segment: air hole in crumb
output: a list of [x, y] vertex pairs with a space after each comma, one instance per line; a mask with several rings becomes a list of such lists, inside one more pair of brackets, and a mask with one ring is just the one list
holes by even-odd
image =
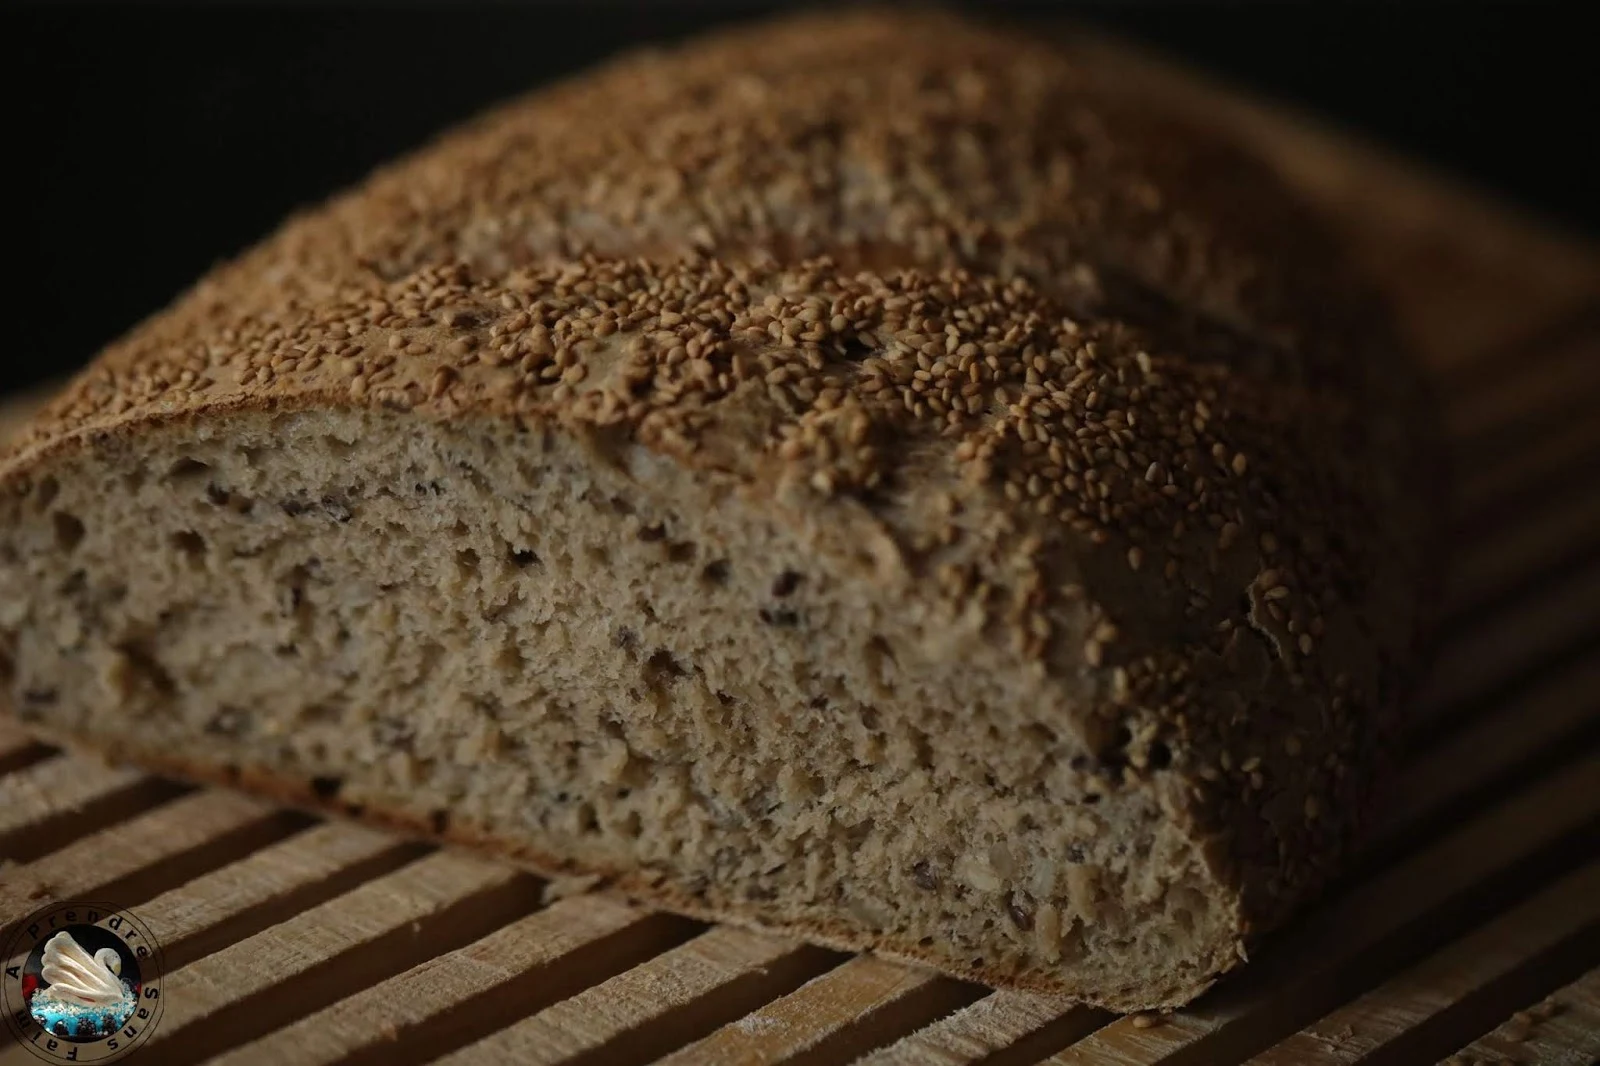
[[243, 712], [235, 707], [225, 705], [219, 708], [205, 724], [204, 729], [207, 734], [229, 737], [238, 737], [244, 733], [246, 725], [246, 718]]
[[513, 564], [519, 568], [525, 568], [531, 565], [540, 564], [541, 560], [537, 554], [531, 549], [512, 549], [509, 556]]
[[313, 793], [320, 799], [326, 800], [334, 798], [342, 788], [343, 782], [341, 778], [336, 776], [314, 776], [310, 782]]
[[610, 561], [610, 557], [608, 549], [603, 546], [597, 545], [591, 545], [586, 548], [585, 552], [589, 560], [598, 566], [604, 567], [609, 565]]
[[791, 628], [797, 626], [799, 622], [799, 616], [797, 612], [788, 608], [781, 608], [773, 609], [763, 608], [758, 611], [758, 616], [764, 624], [784, 628]]
[[637, 539], [642, 542], [651, 543], [664, 539], [666, 535], [664, 526], [658, 522], [641, 527], [637, 534]]
[[1171, 765], [1172, 757], [1171, 751], [1168, 745], [1161, 741], [1155, 741], [1150, 744], [1147, 757], [1149, 767], [1158, 770], [1167, 768]]
[[666, 551], [668, 561], [674, 563], [685, 563], [690, 562], [694, 559], [697, 550], [695, 545], [691, 542], [675, 542], [668, 545]]
[[1023, 931], [1031, 930], [1034, 925], [1035, 904], [1031, 896], [1024, 892], [1013, 892], [1008, 905], [1008, 913], [1015, 925]]
[[185, 457], [174, 462], [168, 471], [168, 477], [173, 480], [186, 480], [197, 476], [209, 470], [209, 465], [196, 459]]
[[787, 597], [795, 591], [803, 580], [803, 575], [791, 570], [785, 570], [775, 579], [771, 591], [772, 596], [779, 598]]
[[702, 580], [709, 584], [718, 585], [725, 585], [729, 579], [730, 573], [730, 562], [724, 558], [708, 563], [702, 570], [701, 574]]
[[624, 626], [619, 628], [613, 633], [612, 640], [613, 646], [626, 651], [630, 651], [638, 645], [638, 633], [632, 629]]
[[41, 509], [48, 508], [58, 495], [59, 491], [59, 482], [53, 477], [47, 476], [40, 481], [36, 490], [37, 502]]
[[667, 649], [657, 649], [646, 662], [643, 669], [644, 678], [652, 687], [659, 688], [672, 683], [689, 675], [690, 671], [682, 667]]
[[429, 814], [431, 831], [436, 835], [443, 835], [447, 830], [449, 823], [449, 811], [442, 809], [436, 809]]
[[191, 562], [197, 562], [203, 558], [208, 548], [203, 537], [190, 529], [173, 533], [170, 539], [172, 547], [177, 551], [188, 557]]
[[721, 706], [726, 707], [732, 706], [736, 702], [734, 698], [725, 692], [719, 690], [715, 694], [718, 701]]
[[458, 551], [456, 558], [458, 567], [464, 576], [470, 575], [476, 577], [479, 573], [479, 566], [480, 562], [478, 554], [475, 550], [469, 548]]
[[64, 512], [56, 512], [53, 516], [54, 533], [57, 544], [62, 550], [71, 551], [83, 540], [86, 531], [83, 522], [75, 516]]
[[915, 884], [920, 888], [927, 891], [937, 890], [939, 883], [938, 873], [928, 861], [924, 860], [915, 864], [912, 869], [912, 877]]

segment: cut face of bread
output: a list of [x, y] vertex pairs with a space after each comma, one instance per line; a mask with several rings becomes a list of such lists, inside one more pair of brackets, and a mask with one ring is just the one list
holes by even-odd
[[1102, 740], [1079, 734], [1055, 682], [1000, 657], [968, 618], [944, 613], [864, 513], [841, 525], [756, 506], [740, 488], [686, 475], [680, 466], [627, 443], [385, 412], [304, 410], [173, 422], [42, 469], [9, 518], [0, 600], [21, 715], [59, 735], [202, 776], [233, 774], [427, 828], [490, 842], [544, 870], [608, 871], [681, 908], [802, 929], [828, 942], [926, 959], [950, 969], [1072, 991], [1114, 1007], [1186, 1000], [1232, 959], [1239, 937], [1236, 894], [1216, 878], [1204, 849], [1179, 818], [1181, 785], [1158, 773], [1142, 788], [1109, 787]]

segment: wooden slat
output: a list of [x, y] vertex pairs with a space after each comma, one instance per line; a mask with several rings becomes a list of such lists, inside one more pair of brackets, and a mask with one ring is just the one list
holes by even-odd
[[150, 1042], [151, 1056], [170, 1066], [195, 1062], [228, 1050], [434, 955], [489, 932], [531, 910], [537, 899], [537, 887], [511, 868], [440, 851], [168, 974], [165, 981], [166, 1014]]
[[114, 898], [118, 906], [131, 907], [149, 898], [152, 894], [290, 833], [299, 819], [260, 800], [224, 793], [197, 793], [183, 797], [113, 828], [89, 835], [26, 866], [0, 872], [0, 930], [24, 916], [46, 899]]
[[488, 1062], [514, 1062], [527, 1066], [578, 1066], [585, 1063], [615, 1066], [652, 1061], [723, 1023], [753, 1010], [835, 963], [833, 954], [783, 938], [730, 927], [717, 927], [596, 986], [546, 1008], [441, 1060], [437, 1066], [460, 1066]]
[[[426, 961], [214, 1061], [220, 1066], [259, 1066], [377, 1063], [389, 1066], [430, 1061], [494, 1024], [581, 990], [589, 984], [680, 939], [688, 923], [599, 896], [569, 898], [514, 921], [471, 944]], [[476, 1061], [523, 1061], [498, 1055]]]
[[858, 1061], [861, 1066], [971, 1066], [980, 1062], [987, 1066], [1027, 1065], [1107, 1024], [1114, 1016], [1101, 1010], [1075, 1005], [1056, 997], [1009, 991], [998, 991]]
[[817, 1064], [849, 1061], [976, 999], [977, 992], [970, 986], [928, 972], [862, 954], [796, 990], [661, 1061], [672, 1066], [742, 1066], [749, 1063]]
[[423, 850], [417, 845], [371, 829], [340, 822], [316, 826], [169, 891], [138, 907], [138, 913], [162, 944], [166, 965], [171, 971], [272, 926], [416, 859]]
[[1528, 1008], [1516, 1012], [1495, 1030], [1440, 1062], [1440, 1066], [1476, 1066], [1480, 1064], [1535, 1063], [1541, 1066], [1591, 1066], [1600, 1059], [1600, 966]]
[[1592, 845], [1600, 809], [1600, 753], [1590, 753], [1533, 788], [1316, 911], [1261, 950], [1258, 957], [1223, 988], [1191, 1008], [1163, 1017], [1157, 1025], [1142, 1029], [1134, 1019], [1119, 1019], [1049, 1060], [1056, 1066], [1086, 1066], [1221, 1061], [1255, 1052], [1342, 1002], [1352, 984], [1361, 989], [1474, 918], [1488, 896], [1514, 879], [1519, 870], [1553, 848]]
[[1468, 1033], [1479, 1030], [1494, 987], [1562, 945], [1600, 955], [1600, 862], [1595, 862], [1548, 888], [1483, 927], [1250, 1060], [1256, 1066], [1338, 1066], [1429, 1061], [1460, 1043], [1441, 1022], [1466, 1024]]
[[84, 833], [177, 795], [179, 788], [127, 767], [110, 767], [99, 761], [62, 753], [0, 778], [0, 860], [24, 861], [44, 853]]

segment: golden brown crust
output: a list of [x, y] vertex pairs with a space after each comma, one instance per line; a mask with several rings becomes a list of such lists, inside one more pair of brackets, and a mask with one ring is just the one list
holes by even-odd
[[625, 438], [826, 513], [864, 505], [892, 531], [910, 569], [948, 602], [982, 607], [993, 639], [1073, 692], [1110, 788], [1180, 774], [1172, 802], [1246, 901], [1247, 926], [1269, 926], [1324, 879], [1347, 845], [1417, 634], [1421, 524], [1409, 494], [1416, 398], [1390, 363], [1386, 332], [1323, 238], [1260, 167], [1214, 140], [1125, 105], [1056, 52], [941, 17], [865, 16], [796, 21], [719, 36], [672, 56], [639, 56], [500, 110], [285, 228], [102, 355], [0, 463], [0, 480], [21, 481], [53, 452], [167, 421], [261, 408], [383, 405], [430, 419], [499, 418]]

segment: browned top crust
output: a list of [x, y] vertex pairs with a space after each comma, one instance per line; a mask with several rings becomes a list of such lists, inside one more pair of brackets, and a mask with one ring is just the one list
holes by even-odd
[[48, 451], [101, 430], [243, 406], [382, 405], [432, 417], [496, 416], [620, 435], [801, 508], [866, 510], [892, 534], [910, 575], [956, 610], [983, 609], [993, 638], [1078, 694], [1085, 732], [1105, 738], [1107, 774], [1133, 777], [1173, 765], [1190, 781], [1187, 815], [1217, 834], [1254, 911], [1270, 920], [1340, 852], [1415, 637], [1420, 528], [1406, 480], [1417, 449], [1411, 397], [1380, 318], [1322, 236], [1265, 170], [1221, 141], [1126, 103], [1055, 50], [939, 15], [812, 17], [718, 36], [669, 54], [640, 54], [498, 110], [284, 228], [100, 356], [0, 463], [0, 477], [20, 477]]

